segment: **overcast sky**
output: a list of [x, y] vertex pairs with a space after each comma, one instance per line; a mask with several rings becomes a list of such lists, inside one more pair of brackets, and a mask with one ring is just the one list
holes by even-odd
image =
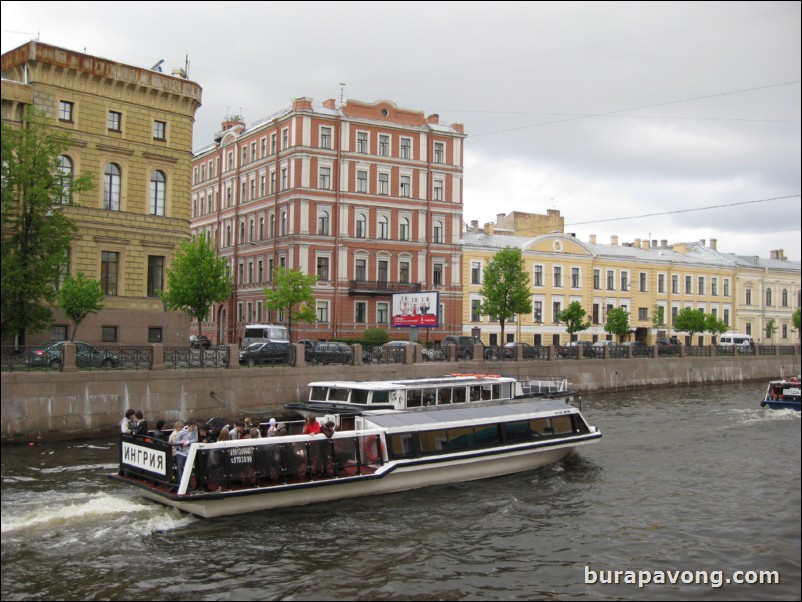
[[289, 106], [294, 97], [390, 100], [398, 106], [438, 114], [443, 122], [465, 124], [464, 220], [494, 221], [497, 213], [561, 211], [568, 231], [587, 241], [591, 233], [603, 244], [616, 234], [622, 242], [641, 238], [682, 242], [717, 239], [719, 251], [768, 257], [771, 249], [783, 249], [790, 259], [800, 261], [800, 68], [800, 2], [474, 2], [225, 2], [141, 2], [83, 3], [2, 1], [2, 52], [33, 39], [137, 66], [150, 67], [163, 58], [166, 74], [189, 61], [189, 77], [203, 87], [203, 103], [196, 115], [194, 149], [208, 145], [225, 114], [242, 114], [248, 124]]

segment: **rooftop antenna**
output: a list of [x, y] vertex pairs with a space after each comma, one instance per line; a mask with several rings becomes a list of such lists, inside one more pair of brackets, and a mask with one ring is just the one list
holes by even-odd
[[346, 84], [342, 82], [339, 84], [341, 89], [340, 94], [340, 105], [344, 104], [343, 103], [344, 95], [344, 88]]
[[184, 71], [187, 79], [189, 78], [189, 65], [190, 63], [188, 57], [188, 50], [185, 55], [185, 67]]
[[163, 70], [161, 66], [163, 64], [164, 60], [165, 59], [160, 59], [156, 64], [151, 67], [151, 70], [159, 72], [162, 72]]

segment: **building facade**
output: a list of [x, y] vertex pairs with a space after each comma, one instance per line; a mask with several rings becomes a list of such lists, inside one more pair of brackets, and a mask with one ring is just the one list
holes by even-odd
[[[53, 130], [68, 133], [74, 142], [60, 160], [65, 175], [89, 173], [94, 176], [95, 187], [74, 199], [75, 204], [66, 209], [79, 228], [70, 253], [70, 274], [81, 272], [100, 281], [107, 295], [103, 311], [89, 317], [80, 325], [80, 338], [95, 343], [138, 344], [152, 342], [187, 345], [189, 318], [180, 312], [166, 312], [158, 294], [179, 244], [189, 236], [192, 133], [195, 113], [201, 102], [201, 88], [178, 69], [173, 76], [33, 41], [2, 55], [4, 120], [21, 120], [27, 102], [48, 115]], [[60, 310], [56, 310], [51, 331], [29, 336], [30, 343], [69, 339], [72, 326]]]
[[[695, 345], [712, 343], [710, 333], [697, 333], [692, 341], [673, 329], [673, 318], [681, 309], [688, 307], [715, 315], [733, 330], [745, 332], [765, 331], [767, 321], [774, 319], [778, 330], [772, 338], [764, 337], [763, 344], [794, 344], [800, 341], [792, 326], [791, 315], [800, 305], [800, 264], [779, 259], [761, 260], [751, 266], [745, 259], [718, 252], [716, 242], [668, 245], [668, 241], [642, 240], [621, 244], [614, 235], [608, 244], [598, 244], [595, 236], [585, 243], [572, 235], [555, 232], [533, 236], [517, 236], [515, 228], [503, 227], [498, 234], [499, 221], [480, 229], [474, 221], [465, 236], [463, 251], [465, 290], [463, 306], [464, 332], [478, 334], [486, 344], [500, 345], [513, 340], [540, 345], [564, 345], [571, 339], [556, 315], [575, 301], [580, 302], [591, 324], [589, 329], [578, 334], [579, 339], [593, 341], [612, 338], [604, 329], [608, 311], [619, 306], [628, 312], [632, 338], [652, 345], [657, 337], [676, 335], [684, 342]], [[520, 248], [530, 277], [533, 312], [506, 324], [502, 341], [499, 323], [480, 313], [483, 268], [504, 247]], [[551, 211], [541, 222], [528, 224], [526, 233], [541, 231], [556, 217]]]
[[[247, 323], [287, 323], [287, 316], [265, 309], [265, 289], [272, 286], [275, 270], [280, 267], [318, 276], [314, 287], [316, 323], [293, 323], [292, 339], [359, 338], [367, 327], [390, 328], [392, 294], [435, 290], [440, 292], [440, 328], [423, 335], [435, 339], [461, 330], [460, 236], [462, 231], [463, 149], [464, 134], [462, 124], [441, 125], [438, 116], [402, 108], [389, 101], [367, 102], [348, 100], [340, 105], [332, 98], [319, 105], [308, 98], [296, 98], [290, 107], [247, 127], [238, 115], [226, 119], [213, 144], [195, 153], [192, 180], [192, 232], [205, 232], [216, 244], [220, 255], [229, 261], [235, 285], [233, 297], [212, 309], [209, 322], [202, 325], [204, 333], [217, 343], [239, 343]], [[409, 333], [395, 329], [391, 336], [404, 339]]]

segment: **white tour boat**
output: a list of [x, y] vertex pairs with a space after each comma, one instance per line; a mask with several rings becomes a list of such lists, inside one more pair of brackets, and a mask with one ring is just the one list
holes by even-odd
[[[563, 459], [576, 448], [599, 440], [602, 432], [586, 422], [579, 409], [562, 399], [554, 399], [536, 390], [525, 396], [517, 379], [490, 375], [461, 375], [433, 379], [412, 379], [401, 381], [374, 381], [358, 383], [313, 383], [307, 413], [318, 412], [338, 426], [332, 436], [294, 434], [190, 445], [183, 474], [179, 475], [173, 463], [172, 448], [167, 442], [147, 436], [120, 435], [120, 469], [112, 479], [137, 486], [142, 496], [199, 516], [208, 517], [258, 511], [486, 478], [531, 470]], [[332, 391], [349, 390], [346, 400], [332, 399]], [[366, 404], [357, 403], [354, 393], [368, 391]], [[434, 396], [427, 401], [411, 391], [431, 391]], [[326, 400], [315, 399], [326, 388]]]

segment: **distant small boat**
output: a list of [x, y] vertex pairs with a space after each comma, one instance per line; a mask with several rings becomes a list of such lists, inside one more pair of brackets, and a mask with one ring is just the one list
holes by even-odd
[[760, 402], [761, 407], [767, 407], [771, 409], [789, 409], [800, 411], [802, 400], [802, 384], [799, 377], [794, 377], [787, 379], [769, 381], [764, 400]]

